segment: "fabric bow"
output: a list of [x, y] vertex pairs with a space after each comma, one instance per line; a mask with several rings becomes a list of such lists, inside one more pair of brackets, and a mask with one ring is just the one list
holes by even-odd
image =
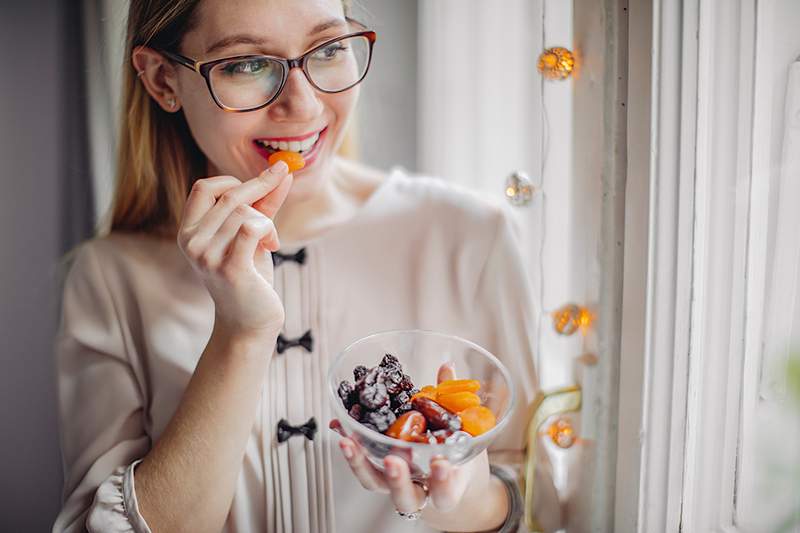
[[272, 257], [273, 265], [276, 267], [285, 261], [294, 261], [301, 265], [304, 264], [306, 257], [306, 249], [302, 247], [299, 251], [294, 254], [283, 254], [277, 251], [272, 253]]
[[277, 428], [277, 439], [279, 443], [283, 443], [294, 435], [304, 435], [309, 440], [313, 440], [317, 429], [317, 425], [314, 417], [311, 417], [305, 424], [298, 426], [291, 426], [285, 419], [281, 419], [278, 423]]
[[311, 330], [308, 330], [302, 337], [292, 340], [285, 339], [282, 334], [279, 334], [277, 341], [277, 350], [280, 355], [286, 350], [294, 346], [301, 346], [309, 352], [312, 352], [313, 346], [313, 339], [311, 335]]

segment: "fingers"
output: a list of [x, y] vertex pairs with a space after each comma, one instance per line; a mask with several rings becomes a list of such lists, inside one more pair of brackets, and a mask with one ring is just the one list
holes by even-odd
[[385, 493], [389, 491], [383, 476], [368, 460], [362, 447], [352, 439], [345, 437], [339, 443], [340, 448], [355, 476], [365, 489]]
[[[210, 240], [206, 248], [205, 257], [203, 262], [205, 267], [212, 268], [222, 263], [226, 255], [231, 252], [235, 241], [244, 239], [244, 245], [248, 241], [248, 237], [256, 234], [259, 230], [264, 229], [266, 232], [261, 240], [268, 250], [277, 250], [279, 246], [277, 234], [274, 230], [274, 226], [271, 220], [253, 208], [247, 205], [240, 205], [231, 213], [216, 233]], [[237, 234], [243, 231], [247, 233], [237, 239]], [[255, 252], [255, 245], [252, 250]], [[245, 227], [246, 223], [250, 227]]]
[[275, 189], [269, 194], [255, 202], [253, 207], [268, 217], [273, 218], [283, 204], [291, 188], [293, 181], [293, 174], [286, 174]]
[[424, 491], [419, 485], [412, 483], [409, 470], [408, 465], [403, 459], [388, 454], [384, 459], [384, 464], [386, 475], [386, 483], [389, 489], [391, 497], [396, 508], [399, 512], [412, 513], [418, 511], [423, 505], [426, 497]]
[[215, 204], [218, 198], [228, 190], [242, 184], [239, 179], [231, 176], [216, 176], [214, 177], [197, 180], [194, 184], [191, 190], [184, 209], [183, 220], [183, 225], [187, 227], [196, 225], [202, 218]]
[[275, 250], [279, 249], [280, 245], [274, 225], [271, 219], [262, 215], [261, 217], [248, 219], [243, 221], [232, 244], [228, 258], [231, 263], [237, 265], [248, 265], [253, 263], [254, 257], [261, 241], [266, 241], [268, 249]]
[[218, 199], [214, 205], [201, 219], [198, 223], [197, 236], [202, 240], [211, 238], [234, 210], [240, 205], [244, 204], [249, 206], [275, 190], [284, 179], [289, 170], [285, 162], [279, 161], [256, 177], [224, 192]]
[[445, 381], [452, 380], [456, 379], [455, 367], [453, 362], [449, 361], [440, 366], [437, 376], [437, 384]]
[[445, 458], [434, 458], [431, 462], [431, 475], [428, 481], [429, 494], [433, 505], [438, 509], [442, 511], [447, 511], [453, 509], [460, 501], [467, 487], [468, 477], [466, 470], [460, 467], [453, 466]]

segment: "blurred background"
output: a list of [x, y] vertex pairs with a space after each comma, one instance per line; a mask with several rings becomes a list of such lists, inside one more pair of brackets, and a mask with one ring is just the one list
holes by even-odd
[[[529, 441], [551, 456], [557, 488], [567, 511], [564, 526], [567, 531], [799, 532], [800, 516], [800, 355], [792, 356], [800, 339], [800, 209], [800, 32], [800, 2], [790, 0], [356, 0], [354, 16], [379, 33], [372, 66], [362, 89], [354, 130], [357, 158], [368, 164], [440, 177], [503, 207], [514, 221], [537, 307], [536, 361], [544, 394], [532, 408]], [[4, 190], [0, 194], [0, 310], [0, 531], [48, 531], [60, 506], [61, 477], [52, 350], [58, 320], [62, 254], [94, 233], [111, 197], [126, 0], [0, 0], [0, 174]], [[562, 77], [548, 77], [548, 52], [555, 46], [570, 51], [575, 68]]]

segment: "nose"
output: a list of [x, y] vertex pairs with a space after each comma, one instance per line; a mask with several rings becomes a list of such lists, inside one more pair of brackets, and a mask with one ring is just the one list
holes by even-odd
[[280, 95], [268, 108], [270, 116], [274, 121], [287, 121], [307, 122], [319, 116], [323, 110], [323, 104], [319, 97], [319, 93], [310, 83], [301, 69], [296, 67], [290, 70], [286, 83]]

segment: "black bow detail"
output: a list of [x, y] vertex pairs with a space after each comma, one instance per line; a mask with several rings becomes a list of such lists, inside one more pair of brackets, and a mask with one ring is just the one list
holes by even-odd
[[277, 428], [277, 439], [279, 443], [283, 443], [294, 435], [304, 435], [309, 440], [313, 440], [317, 429], [317, 425], [314, 417], [311, 417], [306, 423], [300, 426], [291, 426], [285, 419], [281, 419], [278, 423]]
[[311, 353], [313, 349], [313, 339], [311, 335], [311, 330], [308, 330], [302, 337], [292, 340], [285, 339], [282, 334], [279, 334], [277, 341], [277, 350], [280, 355], [286, 350], [294, 346], [301, 346]]
[[294, 254], [283, 254], [277, 251], [272, 253], [272, 257], [273, 265], [276, 267], [283, 263], [285, 261], [294, 261], [303, 266], [306, 258], [306, 249], [302, 247], [299, 251]]

